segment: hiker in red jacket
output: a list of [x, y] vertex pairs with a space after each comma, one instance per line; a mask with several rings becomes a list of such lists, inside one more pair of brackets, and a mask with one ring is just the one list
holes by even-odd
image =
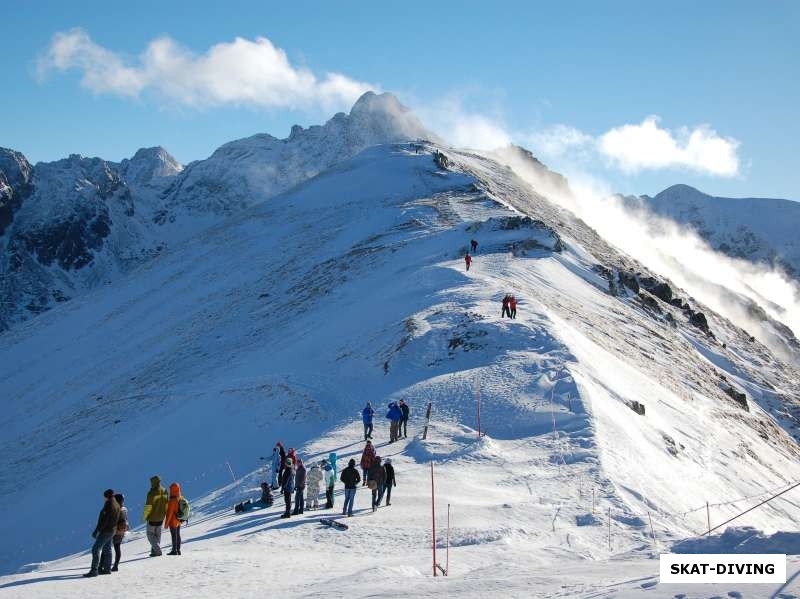
[[465, 256], [466, 270], [469, 271], [471, 263], [472, 263], [472, 258], [470, 254], [468, 252]]
[[516, 317], [517, 302], [516, 297], [512, 295], [509, 300], [509, 304], [510, 310], [509, 314], [510, 318], [515, 319]]
[[362, 480], [363, 482], [362, 486], [367, 485], [367, 474], [374, 461], [376, 453], [373, 445], [370, 440], [367, 440], [360, 462], [361, 467], [364, 475]]
[[501, 317], [505, 317], [507, 314], [510, 318], [510, 308], [509, 310], [510, 302], [510, 297], [508, 294], [503, 298], [502, 303], [502, 312]]

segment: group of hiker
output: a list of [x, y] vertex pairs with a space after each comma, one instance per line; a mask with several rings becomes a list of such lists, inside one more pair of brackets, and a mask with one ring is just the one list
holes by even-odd
[[293, 515], [303, 514], [304, 510], [319, 509], [319, 497], [321, 488], [324, 483], [326, 500], [325, 509], [331, 509], [334, 504], [334, 487], [337, 471], [337, 454], [332, 452], [328, 457], [314, 464], [308, 470], [294, 448], [289, 448], [288, 452], [279, 440], [273, 449], [272, 464], [272, 486], [262, 483], [262, 496], [259, 502], [252, 504], [253, 507], [268, 507], [272, 505], [271, 490], [279, 490], [284, 498], [285, 510], [281, 518], [289, 518]]
[[515, 319], [517, 310], [517, 300], [514, 295], [507, 294], [502, 301], [502, 312], [501, 317], [505, 317], [508, 316], [508, 318]]
[[[161, 543], [162, 528], [166, 526], [171, 531], [172, 549], [168, 555], [181, 555], [181, 543], [180, 528], [189, 518], [190, 507], [188, 501], [183, 497], [178, 483], [171, 483], [169, 495], [161, 484], [159, 475], [150, 478], [151, 487], [147, 494], [143, 515], [143, 518], [147, 525], [146, 534], [151, 547], [150, 557], [162, 556]], [[99, 515], [97, 524], [92, 534], [95, 541], [91, 549], [92, 559], [90, 570], [83, 577], [93, 577], [118, 571], [121, 555], [121, 543], [129, 528], [128, 509], [124, 506], [125, 496], [108, 488], [104, 493], [104, 503]], [[114, 562], [112, 566], [111, 548], [113, 544]]]
[[390, 457], [383, 462], [381, 456], [377, 455], [371, 440], [367, 440], [361, 457], [360, 464], [363, 474], [362, 479], [355, 469], [355, 461], [351, 459], [350, 464], [354, 467], [355, 477], [354, 490], [360, 479], [363, 486], [367, 486], [372, 491], [372, 512], [376, 511], [382, 500], [385, 493], [387, 506], [391, 505], [391, 490], [396, 484], [395, 472]]
[[471, 264], [473, 260], [472, 254], [476, 254], [478, 243], [475, 239], [471, 239], [470, 244], [471, 250], [467, 252], [464, 258], [467, 272], [468, 270], [469, 272]]
[[[388, 411], [385, 417], [390, 420], [389, 439], [389, 443], [393, 443], [401, 438], [407, 438], [407, 425], [410, 414], [410, 409], [406, 402], [402, 399], [398, 402], [392, 402], [388, 404]], [[374, 416], [375, 412], [370, 402], [368, 402], [362, 412], [362, 419], [364, 430], [364, 440], [372, 439], [372, 434], [374, 431]]]
[[[305, 510], [334, 508], [334, 487], [337, 476], [337, 456], [334, 452], [307, 469], [294, 449], [284, 450], [282, 443], [278, 442], [273, 451], [273, 455], [277, 456], [273, 462], [273, 478], [277, 483], [274, 488], [284, 496], [285, 510], [280, 518], [289, 518], [294, 515], [302, 515]], [[372, 508], [374, 512], [386, 494], [386, 506], [390, 505], [392, 487], [396, 485], [395, 473], [390, 458], [383, 463], [380, 457], [376, 455], [371, 440], [367, 439], [360, 463], [363, 474], [363, 478], [356, 468], [355, 458], [350, 460], [339, 476], [339, 481], [344, 484], [344, 503], [341, 515], [352, 516], [355, 503], [355, 496], [360, 482], [372, 490]], [[262, 495], [258, 502], [246, 502], [236, 507], [236, 511], [246, 511], [258, 507], [270, 507], [273, 503], [270, 486], [265, 483], [261, 483]], [[324, 484], [326, 504], [321, 508], [319, 502], [320, 491]]]
[[[271, 461], [271, 484], [261, 482], [261, 497], [256, 501], [249, 500], [234, 507], [236, 512], [271, 507], [274, 502], [272, 491], [278, 489], [284, 498], [285, 510], [281, 518], [303, 514], [305, 510], [334, 509], [334, 488], [338, 473], [337, 454], [333, 452], [307, 469], [294, 448], [285, 449], [280, 441], [274, 446]], [[344, 503], [342, 514], [352, 517], [358, 486], [366, 486], [372, 491], [372, 510], [376, 511], [385, 496], [387, 506], [391, 504], [391, 490], [396, 484], [394, 468], [389, 457], [385, 461], [376, 454], [372, 441], [374, 410], [368, 401], [362, 412], [365, 445], [360, 462], [363, 478], [356, 467], [356, 459], [351, 459], [338, 478], [344, 485]], [[179, 483], [173, 481], [168, 492], [163, 488], [159, 475], [150, 478], [151, 487], [147, 494], [142, 518], [146, 525], [146, 535], [151, 548], [150, 557], [162, 556], [161, 537], [164, 526], [170, 530], [172, 548], [168, 555], [181, 555], [181, 526], [188, 521], [190, 510], [189, 502], [183, 497]], [[104, 503], [92, 536], [95, 540], [91, 550], [92, 558], [90, 570], [84, 577], [93, 577], [118, 571], [121, 555], [121, 543], [129, 528], [128, 511], [124, 505], [125, 497], [111, 489], [104, 491]], [[389, 444], [406, 437], [410, 408], [404, 400], [389, 403], [386, 418], [390, 421]], [[321, 509], [319, 499], [323, 486], [325, 490], [325, 506]], [[115, 553], [112, 566], [112, 545]]]

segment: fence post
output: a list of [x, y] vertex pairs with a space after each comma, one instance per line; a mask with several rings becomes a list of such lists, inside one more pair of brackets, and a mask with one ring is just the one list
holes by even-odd
[[711, 529], [710, 520], [710, 510], [709, 503], [707, 500], [706, 504], [707, 512], [707, 519], [708, 529], [707, 536], [710, 536]]
[[611, 550], [611, 508], [609, 505], [608, 512], [608, 540], [609, 550]]
[[593, 486], [592, 488], [592, 513], [594, 516], [595, 512], [595, 490]]
[[[434, 474], [434, 465], [432, 460], [431, 462], [431, 491], [432, 513], [432, 543], [433, 565], [433, 576], [437, 577], [436, 544], [435, 510], [435, 497]], [[430, 403], [429, 405], [429, 414], [430, 412]]]
[[449, 576], [449, 543], [450, 521], [450, 505], [448, 502], [447, 521], [446, 548], [446, 557], [445, 576]]
[[482, 437], [481, 436], [481, 407], [480, 384], [480, 380], [476, 376], [476, 390], [477, 412], [477, 428], [478, 438]]
[[648, 512], [648, 517], [650, 525], [651, 531], [651, 535], [653, 542], [657, 549], [657, 545], [655, 537], [654, 532], [651, 515], [649, 511]]
[[232, 478], [232, 480], [234, 484], [236, 483], [236, 479], [234, 473], [230, 464], [229, 461], [226, 461], [226, 464], [228, 468]]
[[423, 433], [422, 439], [426, 441], [431, 414], [432, 406], [432, 402], [429, 402], [427, 409], [426, 418], [426, 422]]

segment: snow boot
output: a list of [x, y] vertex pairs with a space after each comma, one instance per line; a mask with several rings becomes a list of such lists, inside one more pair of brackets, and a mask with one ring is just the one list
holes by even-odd
[[114, 565], [111, 569], [112, 572], [117, 572], [118, 570], [118, 566], [116, 565]]
[[99, 576], [97, 572], [92, 570], [84, 574], [83, 577], [88, 578]]

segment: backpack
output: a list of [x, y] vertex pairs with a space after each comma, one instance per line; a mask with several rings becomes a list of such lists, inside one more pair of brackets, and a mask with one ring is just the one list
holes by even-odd
[[184, 522], [188, 521], [190, 514], [190, 505], [188, 501], [185, 497], [181, 496], [178, 501], [178, 508], [176, 516], [179, 521]]

